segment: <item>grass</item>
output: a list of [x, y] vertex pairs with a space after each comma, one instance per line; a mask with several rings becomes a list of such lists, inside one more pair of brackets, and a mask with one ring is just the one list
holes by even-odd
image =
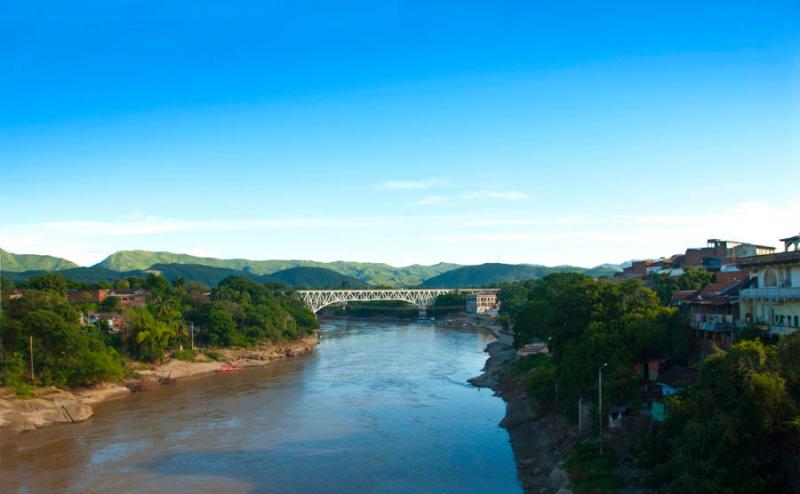
[[173, 358], [183, 361], [191, 362], [195, 362], [197, 359], [197, 354], [193, 350], [189, 349], [186, 349], [175, 352], [173, 355]]
[[34, 387], [22, 381], [16, 380], [8, 384], [9, 386], [18, 397], [23, 398], [32, 398], [34, 395]]
[[513, 366], [512, 371], [512, 375], [521, 375], [533, 369], [537, 369], [546, 366], [550, 365], [549, 355], [541, 354], [533, 354], [524, 357], [516, 361]]
[[209, 350], [203, 350], [203, 354], [208, 358], [215, 361], [220, 361], [222, 358], [222, 354], [218, 352]]
[[566, 462], [566, 469], [570, 476], [575, 492], [585, 494], [611, 494], [617, 492], [620, 486], [620, 480], [612, 473], [616, 463], [607, 453], [600, 455], [597, 442], [585, 442], [576, 445]]

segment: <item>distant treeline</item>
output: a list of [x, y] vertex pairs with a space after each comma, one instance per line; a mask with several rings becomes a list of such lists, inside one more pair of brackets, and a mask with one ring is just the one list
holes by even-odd
[[[155, 271], [171, 282], [180, 279], [189, 282], [197, 282], [212, 287], [216, 286], [223, 280], [232, 276], [242, 277], [258, 283], [265, 283], [297, 288], [329, 289], [334, 288], [365, 288], [369, 286], [364, 282], [329, 269], [310, 267], [301, 267], [291, 268], [268, 275], [259, 275], [248, 272], [225, 268], [191, 264], [155, 264], [146, 271], [139, 270], [129, 271], [117, 271], [102, 267], [80, 267], [63, 269], [56, 272], [61, 276], [75, 282], [96, 283], [112, 282], [133, 277], [145, 277]], [[11, 282], [19, 283], [45, 274], [49, 271], [38, 270], [21, 272], [13, 272], [4, 270], [1, 275]]]

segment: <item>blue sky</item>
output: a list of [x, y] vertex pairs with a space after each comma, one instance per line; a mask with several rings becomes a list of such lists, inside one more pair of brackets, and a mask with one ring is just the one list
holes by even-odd
[[120, 249], [164, 250], [225, 257], [382, 261], [393, 264], [490, 261], [588, 265], [671, 254], [717, 236], [770, 244], [800, 229], [800, 9], [797, 2], [417, 2], [31, 2], [0, 3], [0, 247], [13, 252], [53, 254], [89, 265]]

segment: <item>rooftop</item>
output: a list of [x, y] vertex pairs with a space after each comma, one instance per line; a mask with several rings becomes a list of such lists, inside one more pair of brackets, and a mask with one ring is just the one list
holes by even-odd
[[784, 252], [755, 256], [737, 259], [737, 264], [740, 268], [747, 267], [757, 267], [770, 265], [789, 264], [796, 264], [800, 263], [800, 251], [793, 251], [789, 252]]

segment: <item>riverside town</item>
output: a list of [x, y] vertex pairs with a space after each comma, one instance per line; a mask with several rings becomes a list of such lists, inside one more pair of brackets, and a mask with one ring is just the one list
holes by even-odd
[[800, 3], [796, 0], [478, 2], [441, 0], [386, 2], [255, 1], [13, 2], [0, 3], [0, 457], [0, 494], [707, 494], [800, 494]]

